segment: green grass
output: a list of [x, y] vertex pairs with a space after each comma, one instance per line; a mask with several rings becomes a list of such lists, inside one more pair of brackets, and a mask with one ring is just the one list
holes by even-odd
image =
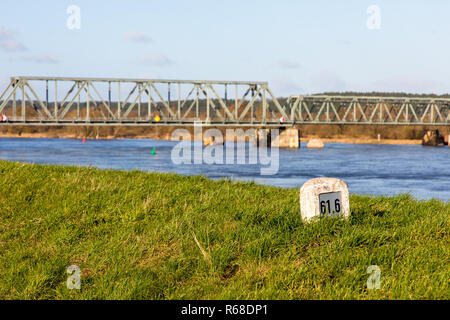
[[[434, 200], [417, 202], [408, 195], [393, 197], [371, 197], [352, 195], [350, 200], [351, 216], [349, 220], [327, 219], [305, 225], [300, 218], [298, 190], [263, 186], [252, 183], [237, 183], [226, 180], [212, 181], [202, 177], [184, 177], [173, 174], [131, 172], [60, 166], [34, 165], [0, 161], [0, 299], [450, 299], [449, 231], [450, 203]], [[71, 264], [81, 267], [81, 290], [70, 290], [66, 288], [67, 269]], [[381, 290], [368, 290], [366, 270], [372, 264], [381, 268]]]

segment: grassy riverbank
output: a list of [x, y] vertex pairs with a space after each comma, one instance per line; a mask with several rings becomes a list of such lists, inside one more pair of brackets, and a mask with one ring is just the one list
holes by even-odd
[[[224, 180], [212, 181], [202, 177], [184, 177], [173, 174], [130, 172], [71, 167], [34, 165], [0, 161], [0, 299], [344, 299], [449, 299], [450, 258], [450, 204], [435, 200], [418, 202], [405, 195], [391, 198], [351, 196], [351, 218], [347, 221], [329, 219], [308, 225], [300, 220], [298, 191]], [[71, 264], [81, 267], [81, 290], [66, 289], [67, 269]], [[368, 290], [366, 269], [369, 265], [378, 265], [381, 270], [381, 290]]]

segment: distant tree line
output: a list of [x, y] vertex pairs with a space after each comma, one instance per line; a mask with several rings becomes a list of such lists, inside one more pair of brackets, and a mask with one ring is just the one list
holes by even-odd
[[440, 94], [442, 95], [434, 94], [420, 94], [400, 92], [363, 92], [348, 91], [344, 92], [327, 92], [315, 94], [312, 95], [324, 95], [347, 96], [372, 96], [377, 97], [381, 96], [388, 97], [406, 97], [429, 98], [450, 98], [450, 94]]

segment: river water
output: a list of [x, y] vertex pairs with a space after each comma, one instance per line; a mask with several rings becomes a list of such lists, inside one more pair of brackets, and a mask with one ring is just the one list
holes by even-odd
[[[172, 161], [171, 152], [178, 142], [143, 139], [107, 140], [88, 140], [83, 144], [81, 140], [69, 139], [52, 139], [0, 138], [0, 159], [33, 163], [61, 164], [116, 169], [170, 172], [174, 172], [185, 175], [202, 175], [214, 179], [226, 177], [235, 180], [255, 181], [257, 183], [286, 187], [299, 187], [309, 179], [319, 177], [337, 177], [347, 182], [351, 193], [377, 195], [393, 195], [401, 193], [409, 193], [419, 200], [436, 198], [450, 202], [450, 147], [424, 147], [420, 145], [387, 145], [327, 143], [324, 149], [308, 149], [303, 142], [298, 150], [279, 149], [279, 167], [276, 175], [261, 175], [261, 165], [239, 164], [176, 164]], [[246, 144], [239, 144], [238, 148], [246, 148]]]

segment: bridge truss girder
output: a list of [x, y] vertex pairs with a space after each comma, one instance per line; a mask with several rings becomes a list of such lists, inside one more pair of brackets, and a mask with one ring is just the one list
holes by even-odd
[[[115, 125], [186, 125], [201, 121], [206, 124], [241, 125], [253, 125], [269, 122], [277, 122], [280, 117], [287, 115], [265, 82], [158, 80], [97, 78], [57, 78], [35, 77], [14, 77], [0, 96], [0, 114], [6, 114], [8, 120], [2, 124], [51, 125], [81, 125], [92, 124]], [[36, 83], [41, 83], [41, 92], [32, 86]], [[65, 90], [61, 90], [61, 83], [65, 83]], [[49, 88], [54, 91], [49, 94]], [[111, 98], [116, 95], [115, 101]], [[103, 90], [98, 89], [101, 85]]]
[[356, 124], [381, 125], [450, 125], [450, 99], [436, 98], [389, 97], [345, 96], [290, 96], [287, 101], [290, 112], [289, 122], [297, 124]]
[[185, 126], [200, 122], [207, 126], [288, 126], [304, 124], [354, 124], [377, 125], [450, 125], [450, 99], [435, 98], [387, 97], [342, 96], [291, 96], [281, 104], [269, 88], [267, 82], [165, 80], [94, 78], [27, 77], [12, 77], [8, 86], [0, 96], [0, 115], [7, 115], [7, 121], [0, 122], [3, 125], [109, 125], [152, 126]]

